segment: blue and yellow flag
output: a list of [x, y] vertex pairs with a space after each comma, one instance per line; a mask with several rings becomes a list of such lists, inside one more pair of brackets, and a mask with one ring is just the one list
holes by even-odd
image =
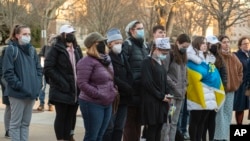
[[187, 99], [199, 105], [203, 108], [205, 108], [207, 107], [204, 95], [203, 86], [204, 85], [208, 86], [209, 87], [214, 90], [216, 101], [219, 108], [223, 103], [225, 98], [225, 93], [223, 85], [221, 79], [220, 75], [217, 69], [214, 65], [215, 64], [207, 64], [204, 62], [203, 62], [200, 64], [195, 64], [194, 62], [190, 61], [189, 60], [187, 64], [188, 70], [188, 80], [187, 95]]

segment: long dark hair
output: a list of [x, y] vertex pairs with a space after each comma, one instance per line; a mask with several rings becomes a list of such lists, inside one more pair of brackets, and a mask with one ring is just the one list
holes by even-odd
[[169, 52], [172, 53], [173, 53], [173, 55], [174, 59], [173, 59], [177, 64], [182, 65], [180, 64], [185, 64], [187, 61], [187, 57], [186, 53], [182, 53], [180, 52], [178, 47], [177, 42], [177, 40], [179, 44], [182, 44], [186, 42], [189, 43], [191, 43], [191, 41], [188, 35], [186, 34], [180, 34], [177, 38], [174, 46], [173, 47], [173, 52]]
[[[230, 38], [228, 36], [224, 35], [220, 35], [218, 38], [219, 41], [222, 42], [222, 40], [226, 38], [230, 41]], [[219, 46], [219, 54], [221, 50], [221, 44], [219, 44], [218, 48]]]

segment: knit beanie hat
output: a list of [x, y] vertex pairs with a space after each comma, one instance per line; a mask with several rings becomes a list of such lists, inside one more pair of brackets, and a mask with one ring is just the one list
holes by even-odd
[[125, 29], [126, 35], [127, 37], [131, 36], [129, 34], [130, 29], [134, 26], [137, 21], [138, 23], [138, 20], [134, 20], [129, 23], [128, 24]]
[[113, 29], [108, 30], [106, 34], [107, 38], [107, 43], [117, 40], [123, 40], [123, 38], [121, 34], [119, 29], [115, 28], [111, 28]]

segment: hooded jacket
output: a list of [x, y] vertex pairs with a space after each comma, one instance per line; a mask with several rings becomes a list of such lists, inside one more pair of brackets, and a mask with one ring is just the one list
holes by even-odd
[[[5, 95], [16, 98], [21, 99], [25, 99], [27, 98], [32, 99], [36, 99], [38, 96], [42, 87], [42, 69], [40, 65], [39, 59], [35, 49], [32, 45], [29, 44], [20, 46], [17, 42], [11, 41], [10, 43], [9, 41], [9, 46], [5, 49], [5, 53], [3, 59], [3, 76], [7, 83], [8, 83], [5, 90]], [[17, 53], [13, 53], [13, 52], [17, 52]], [[12, 56], [15, 55], [16, 54], [16, 56]]]
[[[79, 94], [79, 89], [75, 87], [76, 78], [75, 80], [74, 75], [74, 74], [71, 62], [70, 63], [69, 55], [66, 49], [66, 47], [62, 40], [61, 39], [59, 35], [55, 44], [55, 45], [51, 47], [51, 49], [48, 54], [48, 55], [45, 60], [44, 70], [45, 76], [50, 80], [48, 80], [50, 85], [49, 96], [49, 100], [52, 104], [55, 102], [69, 104], [73, 105], [77, 102], [77, 98]], [[82, 52], [81, 52], [79, 47], [74, 45], [75, 62], [76, 65], [82, 56]]]

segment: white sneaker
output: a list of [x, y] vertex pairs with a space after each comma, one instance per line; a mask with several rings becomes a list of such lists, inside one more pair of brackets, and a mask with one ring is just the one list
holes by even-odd
[[190, 137], [188, 133], [189, 132], [186, 132], [183, 134], [184, 140], [189, 140], [190, 138]]

